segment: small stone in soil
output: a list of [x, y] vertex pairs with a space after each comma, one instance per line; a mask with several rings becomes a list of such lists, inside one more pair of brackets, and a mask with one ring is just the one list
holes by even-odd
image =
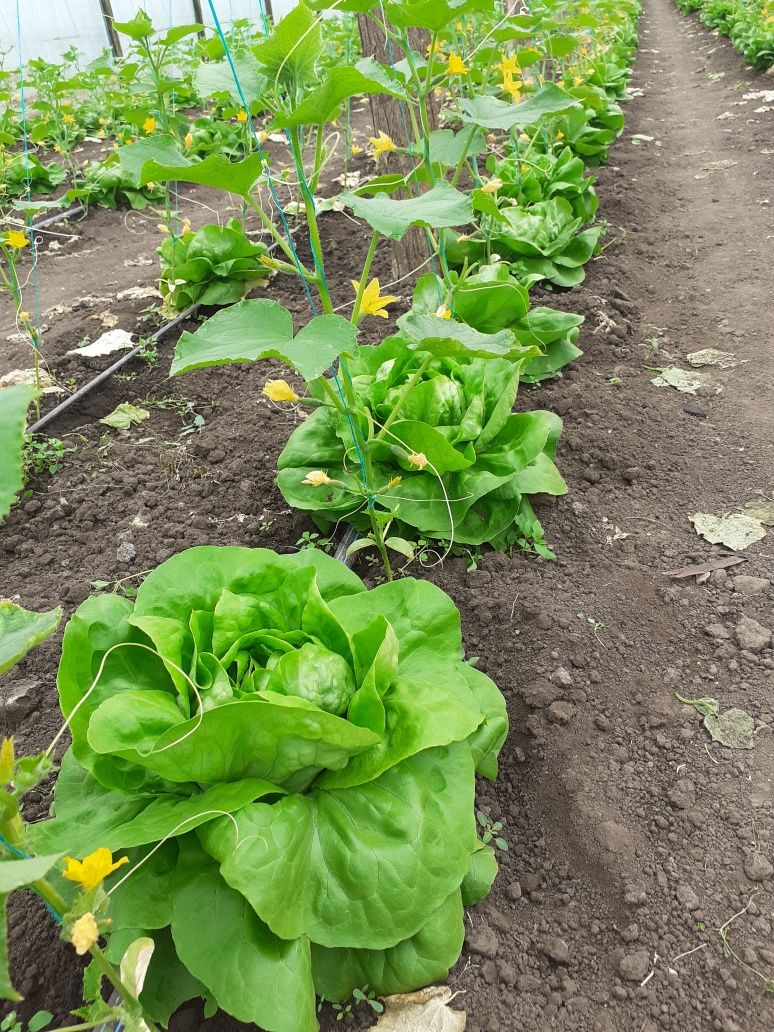
[[498, 940], [496, 934], [488, 927], [484, 925], [471, 929], [466, 935], [465, 942], [470, 952], [492, 959], [496, 957], [498, 950]]
[[627, 981], [642, 982], [647, 975], [650, 967], [650, 958], [647, 950], [638, 950], [633, 953], [624, 955], [619, 962], [618, 967], [618, 971], [621, 977]]
[[759, 652], [770, 644], [772, 635], [770, 631], [755, 620], [743, 615], [735, 627], [736, 638], [741, 647], [752, 652]]
[[770, 878], [774, 872], [774, 867], [768, 859], [760, 852], [756, 852], [747, 857], [744, 864], [744, 871], [748, 878], [753, 881], [764, 881]]
[[558, 964], [567, 966], [569, 963], [569, 948], [566, 942], [562, 938], [553, 936], [549, 936], [542, 941], [539, 946], [540, 952]]
[[733, 590], [738, 593], [746, 595], [752, 595], [764, 593], [769, 590], [771, 583], [769, 579], [747, 575], [738, 575], [733, 578], [732, 582]]

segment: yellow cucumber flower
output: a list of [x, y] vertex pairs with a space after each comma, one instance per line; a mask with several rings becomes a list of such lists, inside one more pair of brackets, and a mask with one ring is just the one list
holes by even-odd
[[261, 393], [269, 398], [272, 402], [295, 402], [299, 400], [299, 397], [290, 385], [283, 379], [266, 381]]
[[513, 75], [520, 72], [520, 67], [517, 59], [515, 55], [508, 56], [506, 55], [502, 55], [500, 63], [495, 67], [499, 67], [504, 77], [508, 75]]
[[247, 120], [247, 112], [243, 109], [241, 109], [236, 116], [237, 121], [244, 124]]
[[64, 124], [69, 125], [74, 124], [75, 120], [74, 116], [69, 113], [63, 114], [63, 120]]
[[408, 460], [409, 464], [420, 470], [424, 470], [428, 464], [428, 460], [425, 454], [420, 452], [421, 453], [414, 453], [410, 454]]
[[352, 156], [356, 156], [360, 155], [364, 151], [362, 147], [356, 144], [352, 144], [351, 148], [351, 152]]
[[465, 75], [468, 73], [469, 69], [460, 56], [453, 52], [450, 52], [448, 59], [448, 75]]
[[522, 84], [520, 80], [514, 80], [511, 73], [504, 73], [501, 87], [502, 91], [508, 94], [518, 102], [521, 98], [521, 94]]
[[9, 230], [4, 235], [5, 243], [11, 247], [20, 250], [29, 245], [29, 240], [24, 231], [16, 230]]
[[391, 479], [388, 482], [385, 489], [392, 489], [396, 487], [400, 484], [402, 479], [401, 476], [396, 476]]
[[129, 861], [127, 855], [113, 863], [112, 852], [105, 847], [100, 847], [80, 861], [69, 857], [64, 857], [67, 865], [63, 874], [66, 879], [81, 884], [86, 891], [90, 891], [95, 888], [109, 875]]
[[324, 486], [332, 483], [332, 481], [324, 471], [320, 470], [313, 471], [310, 471], [303, 480], [302, 483], [314, 487]]
[[378, 136], [369, 138], [372, 148], [372, 155], [376, 160], [383, 155], [397, 150], [397, 146], [389, 136], [380, 130]]
[[[381, 295], [379, 282], [378, 278], [373, 278], [364, 289], [359, 312], [360, 316], [369, 315], [388, 318], [386, 307], [398, 299], [395, 295]], [[360, 288], [359, 281], [352, 280], [351, 282], [356, 295]]]
[[142, 125], [143, 130], [147, 134], [151, 134], [155, 130], [156, 126], [156, 119], [152, 116], [148, 116], [144, 121]]
[[70, 934], [70, 941], [74, 946], [78, 955], [84, 955], [95, 945], [99, 937], [99, 930], [95, 919], [92, 913], [88, 912], [78, 919], [73, 925]]
[[446, 319], [451, 319], [451, 312], [447, 305], [442, 304], [438, 307], [434, 313], [436, 317]]
[[188, 151], [193, 146], [194, 140], [192, 133], [189, 131], [184, 138], [184, 146]]

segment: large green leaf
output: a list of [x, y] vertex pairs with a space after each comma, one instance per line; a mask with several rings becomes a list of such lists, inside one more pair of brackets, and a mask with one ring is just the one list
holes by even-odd
[[269, 692], [210, 709], [172, 727], [153, 741], [141, 736], [142, 726], [138, 728], [136, 748], [121, 748], [126, 738], [122, 726], [122, 696], [107, 700], [93, 716], [89, 730], [89, 742], [98, 751], [122, 757], [132, 763], [145, 767], [171, 782], [182, 783], [190, 782], [207, 783], [252, 778], [265, 778], [275, 784], [293, 788], [303, 787], [322, 768], [339, 769], [352, 756], [367, 749], [377, 741], [376, 735], [299, 698]]
[[[194, 795], [177, 795], [168, 794], [128, 796], [103, 790], [97, 783], [87, 785], [87, 791], [69, 798], [57, 792], [57, 815], [54, 819], [34, 825], [30, 833], [36, 849], [60, 848], [75, 856], [85, 856], [101, 845], [114, 851], [155, 843], [167, 836], [183, 835], [224, 813], [234, 812], [256, 799], [281, 792], [277, 786], [262, 780], [249, 778], [231, 783], [215, 784]], [[69, 791], [74, 791], [77, 774], [73, 771]], [[82, 771], [82, 779], [93, 780]]]
[[361, 786], [289, 796], [272, 805], [247, 806], [236, 818], [238, 833], [221, 821], [202, 831], [205, 846], [221, 863], [221, 873], [227, 882], [249, 899], [256, 911], [278, 935], [289, 940], [304, 934], [320, 945], [387, 948], [416, 933], [427, 918], [463, 880], [474, 844], [472, 763], [467, 745], [461, 743], [427, 750], [386, 771], [379, 778]]
[[180, 152], [174, 139], [170, 136], [155, 134], [118, 149], [117, 153], [121, 165], [131, 177], [135, 186], [141, 187], [151, 183], [161, 183], [173, 181], [193, 183], [231, 192], [243, 197], [249, 196], [251, 189], [262, 173], [264, 160], [261, 154], [254, 152], [241, 160], [233, 162], [219, 154], [210, 154], [201, 161], [193, 162]]
[[467, 357], [484, 358], [506, 358], [512, 361], [523, 361], [539, 353], [538, 349], [524, 346], [518, 343], [510, 330], [506, 329], [493, 333], [484, 333], [462, 322], [433, 315], [425, 315], [409, 312], [397, 320], [402, 336], [412, 350], [431, 353], [436, 358], [444, 357], [463, 358]]
[[323, 46], [322, 32], [318, 18], [302, 1], [279, 21], [268, 39], [251, 49], [271, 80], [301, 85], [314, 75], [316, 62], [322, 54]]
[[237, 362], [248, 362], [266, 358], [277, 358], [291, 365], [307, 380], [315, 379], [331, 366], [336, 357], [356, 347], [356, 331], [352, 324], [340, 316], [328, 315], [315, 317], [293, 337], [292, 313], [273, 300], [260, 299], [244, 301], [217, 313], [193, 333], [184, 332], [178, 340], [170, 375], [177, 375], [194, 369]]
[[400, 92], [395, 88], [390, 88], [352, 67], [334, 67], [326, 70], [320, 84], [307, 91], [300, 103], [287, 115], [278, 114], [273, 123], [275, 127], [282, 129], [308, 125], [320, 125], [335, 119], [344, 100], [354, 96], [390, 93], [396, 97]]
[[5, 518], [24, 483], [22, 473], [22, 452], [27, 411], [30, 403], [36, 396], [36, 390], [24, 383], [0, 389], [0, 519]]
[[11, 602], [0, 602], [0, 675], [17, 663], [29, 650], [52, 634], [58, 625], [62, 612], [61, 607], [42, 613], [29, 611]]
[[20, 889], [44, 878], [61, 857], [61, 852], [53, 855], [36, 856], [22, 859], [3, 859], [0, 863], [0, 896], [7, 896], [13, 891]]
[[484, 128], [507, 130], [517, 127], [522, 128], [539, 122], [544, 116], [559, 114], [581, 106], [578, 100], [552, 83], [546, 83], [529, 99], [516, 104], [498, 99], [489, 95], [478, 95], [460, 102], [463, 120], [474, 123]]
[[312, 966], [316, 992], [327, 1000], [336, 1001], [350, 998], [353, 989], [367, 985], [382, 995], [408, 992], [418, 987], [443, 981], [461, 953], [464, 935], [462, 903], [459, 890], [455, 890], [432, 914], [416, 934], [393, 947], [382, 950], [370, 949], [328, 948], [312, 944]]
[[11, 983], [8, 959], [7, 928], [7, 895], [0, 893], [0, 999], [18, 1001], [22, 999]]
[[402, 29], [415, 28], [424, 28], [431, 32], [439, 32], [447, 27], [454, 21], [473, 11], [482, 11], [491, 9], [488, 0], [391, 0], [383, 5], [387, 19], [395, 26]]
[[356, 217], [362, 218], [374, 229], [393, 240], [400, 240], [412, 226], [423, 226], [431, 228], [453, 227], [468, 224], [473, 218], [472, 204], [468, 197], [445, 182], [440, 182], [427, 192], [415, 198], [396, 200], [382, 194], [370, 198], [360, 196], [353, 191], [340, 194], [340, 200], [352, 210]]
[[123, 22], [112, 21], [113, 29], [121, 33], [128, 36], [135, 41], [139, 41], [154, 34], [155, 30], [151, 20], [144, 10], [140, 9], [131, 21]]
[[246, 898], [227, 884], [219, 873], [217, 864], [193, 842], [186, 842], [179, 861], [174, 893], [172, 935], [178, 955], [190, 973], [207, 987], [221, 1008], [241, 1021], [277, 1032], [316, 1032], [315, 997], [311, 974], [310, 946], [306, 938], [296, 938], [289, 941], [276, 937], [259, 918]]
[[[242, 106], [242, 96], [236, 85], [231, 66], [227, 60], [209, 62], [203, 61], [196, 66], [193, 79], [194, 87], [199, 97], [205, 98], [227, 93], [233, 103]], [[266, 90], [267, 79], [260, 71], [255, 58], [247, 52], [234, 55], [233, 60], [242, 94], [249, 105], [261, 98]]]

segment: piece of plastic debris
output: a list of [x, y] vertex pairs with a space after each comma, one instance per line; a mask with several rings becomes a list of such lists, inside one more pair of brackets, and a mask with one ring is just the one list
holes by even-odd
[[69, 350], [66, 354], [84, 357], [97, 357], [107, 355], [119, 350], [125, 350], [133, 347], [132, 336], [128, 331], [118, 328], [107, 331], [91, 344]]
[[40, 370], [36, 373], [35, 368], [12, 370], [0, 377], [0, 389], [21, 384], [26, 384], [32, 386], [40, 385], [41, 393], [46, 394], [61, 394], [66, 392], [55, 382], [48, 372]]
[[662, 571], [664, 575], [676, 579], [680, 579], [692, 576], [700, 577], [720, 569], [723, 569], [746, 562], [748, 558], [739, 556], [722, 556], [704, 563], [691, 565], [666, 571]]
[[120, 404], [109, 414], [100, 420], [101, 423], [116, 429], [129, 429], [133, 424], [142, 422], [146, 420], [150, 417], [150, 412], [144, 409], [125, 402]]
[[735, 551], [739, 551], [764, 538], [766, 531], [761, 521], [749, 515], [739, 513], [720, 516], [698, 512], [689, 518], [697, 533], [710, 543], [723, 545]]
[[656, 387], [671, 387], [683, 393], [695, 395], [700, 387], [706, 386], [706, 382], [700, 374], [694, 372], [683, 370], [675, 366], [668, 366], [661, 369], [658, 375], [649, 381]]
[[736, 365], [735, 354], [713, 348], [707, 348], [695, 352], [689, 353], [686, 358], [692, 366], [697, 367], [714, 365], [723, 368], [731, 368]]
[[447, 986], [430, 986], [414, 993], [389, 996], [384, 999], [385, 1012], [375, 1026], [376, 1032], [464, 1032], [466, 1025], [466, 1012], [451, 1009], [448, 1005], [456, 994]]

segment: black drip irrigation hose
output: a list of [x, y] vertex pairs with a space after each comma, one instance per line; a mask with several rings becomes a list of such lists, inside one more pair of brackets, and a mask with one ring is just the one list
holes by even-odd
[[48, 226], [86, 212], [87, 210], [84, 205], [80, 205], [47, 218], [31, 226], [32, 231], [36, 231]]
[[[27, 433], [32, 434], [38, 433], [63, 412], [113, 375], [124, 366], [137, 356], [143, 345], [143, 340], [114, 363], [80, 388], [28, 428]], [[198, 302], [188, 308], [171, 321], [151, 335], [150, 340], [158, 340], [182, 322], [194, 314], [201, 306]]]

